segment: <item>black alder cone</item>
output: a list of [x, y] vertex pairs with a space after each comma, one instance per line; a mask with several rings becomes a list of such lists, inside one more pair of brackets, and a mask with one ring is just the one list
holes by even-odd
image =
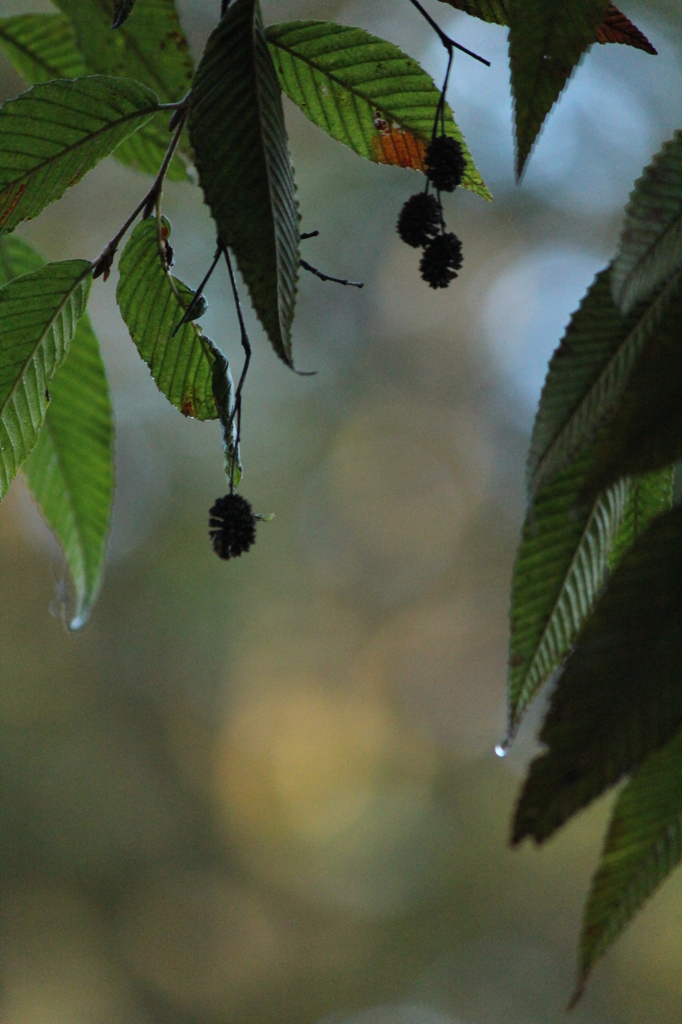
[[255, 541], [255, 532], [256, 520], [250, 503], [240, 495], [235, 493], [217, 499], [209, 512], [209, 532], [212, 548], [219, 557], [226, 560], [240, 556], [250, 548]]
[[466, 162], [461, 145], [456, 139], [446, 136], [438, 136], [429, 143], [426, 153], [425, 160], [427, 177], [438, 191], [452, 192], [461, 183], [466, 167]]
[[453, 233], [445, 233], [435, 237], [426, 245], [420, 264], [421, 277], [434, 289], [447, 287], [456, 276], [463, 262], [461, 240]]
[[440, 216], [440, 206], [434, 195], [421, 192], [410, 197], [402, 207], [397, 224], [397, 230], [401, 239], [409, 245], [415, 248], [426, 245], [433, 236], [437, 233]]

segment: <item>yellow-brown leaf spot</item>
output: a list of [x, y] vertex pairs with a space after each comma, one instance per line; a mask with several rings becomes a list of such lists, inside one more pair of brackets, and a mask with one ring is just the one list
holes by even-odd
[[425, 165], [426, 142], [411, 132], [398, 127], [388, 128], [379, 132], [372, 140], [372, 147], [375, 160], [379, 163], [424, 171]]
[[190, 417], [194, 417], [195, 413], [194, 407], [193, 400], [191, 396], [186, 396], [183, 400], [181, 411], [184, 416]]

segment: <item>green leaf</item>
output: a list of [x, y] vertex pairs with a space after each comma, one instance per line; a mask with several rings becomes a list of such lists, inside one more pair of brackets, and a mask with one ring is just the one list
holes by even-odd
[[[120, 279], [116, 294], [120, 311], [141, 356], [146, 362], [159, 389], [183, 415], [203, 420], [219, 419], [223, 428], [223, 442], [228, 480], [236, 450], [236, 433], [233, 412], [234, 389], [227, 360], [194, 320], [185, 323], [174, 333], [195, 293], [169, 272], [166, 261], [166, 245], [171, 233], [171, 225], [164, 216], [158, 223], [155, 217], [148, 217], [137, 226], [123, 251], [119, 264]], [[242, 478], [238, 453], [234, 474], [235, 484]]]
[[156, 96], [144, 86], [128, 80], [97, 76], [39, 84], [17, 98], [6, 102], [0, 109], [0, 233], [10, 232], [21, 221], [37, 216], [45, 206], [61, 197], [68, 187], [75, 184], [124, 139], [145, 124], [158, 108]]
[[607, 577], [611, 548], [622, 525], [630, 490], [629, 481], [620, 481], [592, 504], [582, 502], [580, 498], [590, 461], [589, 451], [565, 470], [552, 484], [538, 491], [527, 514], [513, 574], [510, 620], [511, 627], [508, 684], [509, 738], [513, 737], [527, 708], [539, 691], [566, 658], [592, 610]]
[[35, 445], [45, 416], [48, 402], [47, 389], [52, 376], [64, 359], [78, 322], [85, 309], [90, 285], [90, 263], [80, 260], [51, 264], [13, 280], [0, 289], [0, 498], [4, 497], [14, 476]]
[[112, 28], [117, 29], [121, 28], [131, 14], [137, 0], [113, 0], [113, 17]]
[[619, 936], [631, 919], [682, 859], [682, 733], [678, 733], [671, 741], [645, 761], [622, 791], [614, 808], [598, 870], [593, 880], [585, 911], [581, 938], [578, 982], [572, 1005], [579, 999], [592, 968]]
[[578, 811], [644, 761], [647, 756], [662, 747], [682, 726], [682, 689], [678, 680], [682, 655], [682, 508], [678, 507], [657, 518], [622, 559], [569, 659], [553, 694], [540, 739], [549, 749], [532, 762], [517, 809], [513, 829], [513, 843], [529, 835], [541, 843]]
[[624, 312], [628, 312], [634, 305], [648, 297], [682, 267], [682, 132], [676, 132], [672, 139], [665, 144], [637, 182], [625, 212], [625, 219], [620, 242], [620, 250], [612, 269], [612, 288], [615, 301]]
[[[607, 434], [602, 428], [611, 425], [631, 383], [637, 380], [644, 353], [666, 346], [674, 329], [676, 313], [676, 296], [679, 286], [677, 279], [664, 288], [650, 304], [637, 306], [626, 318], [622, 317], [613, 301], [608, 284], [608, 271], [604, 271], [597, 278], [573, 317], [560, 346], [552, 359], [531, 443], [528, 467], [529, 482], [532, 490], [548, 485], [585, 446], [593, 445], [600, 430], [607, 446], [614, 435], [611, 428]], [[645, 472], [652, 468], [660, 468], [675, 460], [673, 456], [653, 465], [632, 466], [632, 472]], [[591, 492], [595, 493], [616, 478], [613, 474], [598, 487], [591, 482]]]
[[[117, 290], [117, 299], [122, 316], [141, 355], [149, 367], [158, 388], [182, 414], [202, 420], [218, 418], [218, 410], [214, 399], [212, 380], [214, 358], [201, 328], [196, 322], [185, 323], [174, 336], [174, 331], [195, 294], [169, 272], [159, 249], [171, 235], [171, 225], [164, 217], [158, 225], [156, 217], [148, 217], [137, 226], [125, 247], [119, 262], [120, 279]], [[158, 238], [159, 229], [165, 237]]]
[[[173, 0], [137, 0], [134, 17], [112, 32], [112, 0], [55, 0], [56, 4], [73, 24], [78, 46], [91, 73], [130, 78], [151, 88], [162, 103], [176, 102], [184, 97], [191, 85], [193, 66], [186, 38], [182, 29]], [[156, 174], [169, 143], [168, 124], [170, 115], [159, 115], [140, 132], [120, 145], [115, 154], [116, 159], [146, 173]], [[184, 181], [188, 177], [185, 165], [191, 163], [191, 156], [185, 148], [171, 163], [169, 177]]]
[[[61, 546], [74, 583], [76, 599], [72, 629], [84, 624], [98, 592], [102, 574], [114, 487], [112, 414], [104, 368], [96, 339], [85, 313], [79, 321], [66, 359], [57, 372], [49, 388], [51, 397], [36, 445], [23, 466], [29, 486], [42, 514]], [[33, 272], [45, 264], [42, 258], [26, 243], [14, 235], [0, 240], [0, 287], [22, 274]]]
[[64, 553], [74, 585], [76, 599], [70, 628], [77, 629], [86, 623], [100, 588], [105, 559], [114, 489], [113, 444], [113, 421], [106, 376], [97, 341], [86, 314], [79, 322], [65, 362], [58, 371], [50, 388], [51, 399], [37, 444], [24, 465], [24, 471], [31, 491], [48, 525], [55, 535]]
[[30, 14], [0, 19], [0, 49], [18, 72], [30, 85], [59, 78], [72, 78], [85, 75], [87, 71], [84, 61], [77, 49], [73, 27], [64, 15]]
[[[313, 123], [360, 155], [375, 162], [424, 170], [426, 147], [431, 137], [440, 94], [433, 81], [417, 62], [391, 43], [371, 35], [364, 30], [322, 21], [299, 21], [271, 26], [266, 30], [271, 53], [282, 89]], [[492, 198], [473, 162], [450, 108], [446, 107], [446, 133], [462, 144], [467, 163], [462, 185], [487, 199]]]
[[514, 97], [517, 153], [516, 158], [517, 176], [521, 176], [529, 154], [547, 114], [555, 103], [584, 52], [596, 39], [598, 29], [609, 6], [608, 0], [509, 0], [509, 44], [512, 92]]
[[257, 0], [235, 0], [209, 39], [195, 78], [189, 120], [189, 131], [200, 182], [222, 240], [234, 251], [240, 271], [249, 289], [253, 306], [278, 356], [292, 366], [291, 337], [299, 265], [298, 242], [299, 229], [293, 173], [290, 160], [279, 85], [268, 47]]

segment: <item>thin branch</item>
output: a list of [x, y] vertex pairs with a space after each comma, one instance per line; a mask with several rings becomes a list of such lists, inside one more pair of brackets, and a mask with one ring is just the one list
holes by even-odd
[[94, 278], [107, 275], [111, 268], [114, 256], [121, 240], [140, 213], [146, 211], [151, 212], [160, 196], [167, 171], [180, 140], [187, 115], [187, 95], [182, 102], [185, 106], [178, 119], [178, 123], [157, 175], [151, 188], [132, 212], [118, 232], [107, 245], [97, 259], [93, 261], [90, 267]]
[[315, 231], [301, 233], [299, 236], [299, 240], [306, 240], [315, 237], [319, 236], [320, 233], [319, 230], [313, 230]]
[[429, 14], [418, 0], [409, 0], [412, 4], [421, 14], [437, 34], [445, 48], [450, 52], [454, 48], [464, 53], [489, 67], [490, 67], [490, 62], [474, 52], [459, 44], [449, 37]]
[[359, 288], [360, 289], [364, 287], [364, 282], [355, 282], [328, 275], [320, 271], [301, 258], [299, 261], [301, 267], [314, 275], [323, 281], [328, 282], [338, 283], [344, 286]]
[[174, 337], [183, 325], [191, 320], [199, 301], [203, 295], [203, 291], [214, 271], [222, 254], [222, 248], [218, 245], [213, 260], [208, 270], [200, 284], [194, 293], [193, 297], [183, 316], [172, 332], [172, 337]]

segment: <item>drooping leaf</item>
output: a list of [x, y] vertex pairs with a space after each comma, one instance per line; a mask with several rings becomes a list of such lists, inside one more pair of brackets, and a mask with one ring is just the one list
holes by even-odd
[[[193, 71], [193, 66], [186, 38], [182, 29], [173, 0], [138, 0], [133, 17], [112, 32], [112, 0], [55, 0], [56, 4], [73, 24], [79, 49], [91, 73], [118, 76], [138, 81], [152, 89], [162, 103], [175, 102], [183, 98], [190, 88]], [[121, 162], [147, 173], [156, 173], [169, 143], [168, 123], [170, 115], [159, 115], [141, 131], [121, 144], [114, 155]], [[182, 148], [169, 169], [170, 178], [187, 179], [186, 165], [192, 161], [187, 149]]]
[[50, 380], [64, 359], [80, 318], [85, 310], [90, 284], [90, 264], [80, 259], [47, 265], [13, 280], [0, 289], [0, 498], [5, 495], [14, 476], [35, 445], [45, 416], [48, 402], [47, 391]]
[[[49, 388], [50, 399], [36, 445], [23, 466], [30, 489], [48, 525], [55, 535], [64, 553], [74, 585], [76, 599], [72, 629], [85, 623], [100, 586], [113, 494], [113, 422], [105, 373], [97, 341], [85, 313], [79, 321], [66, 359], [57, 371]], [[22, 274], [33, 272], [44, 265], [44, 261], [27, 243], [13, 235], [0, 240], [0, 287]]]
[[[594, 444], [598, 432], [613, 422], [627, 389], [639, 376], [644, 357], [665, 347], [675, 331], [677, 295], [680, 289], [678, 280], [671, 281], [650, 303], [637, 306], [625, 319], [621, 316], [610, 295], [604, 271], [594, 283], [572, 320], [560, 346], [552, 360], [531, 445], [529, 460], [529, 480], [533, 489], [548, 485], [583, 447]], [[602, 434], [607, 451], [614, 437], [613, 428]], [[601, 486], [595, 486], [594, 476], [590, 484], [592, 494], [611, 482], [604, 477]], [[632, 472], [646, 472], [655, 465], [632, 466]], [[658, 468], [674, 461], [674, 456], [658, 462]]]
[[651, 295], [682, 267], [682, 132], [678, 131], [662, 148], [637, 182], [626, 210], [618, 255], [612, 268], [612, 288], [615, 301], [625, 313]]
[[682, 733], [678, 733], [670, 742], [646, 759], [622, 791], [614, 808], [598, 870], [593, 880], [585, 911], [580, 946], [578, 982], [572, 1005], [579, 999], [592, 968], [619, 936], [631, 919], [682, 859]]
[[159, 389], [184, 415], [203, 420], [219, 419], [223, 428], [223, 442], [227, 477], [232, 476], [232, 462], [236, 454], [234, 481], [238, 484], [241, 477], [241, 466], [236, 444], [236, 426], [233, 418], [234, 392], [228, 361], [194, 320], [185, 323], [173, 334], [194, 296], [193, 291], [171, 274], [167, 265], [166, 245], [171, 233], [171, 225], [164, 216], [157, 224], [156, 218], [148, 217], [137, 226], [123, 251], [119, 264], [120, 281], [117, 290], [117, 299], [121, 313], [140, 354], [147, 364]]
[[622, 559], [570, 657], [555, 689], [540, 737], [548, 750], [532, 761], [517, 809], [513, 829], [513, 843], [530, 836], [540, 843], [578, 811], [627, 774], [672, 738], [682, 724], [682, 689], [678, 680], [682, 655], [682, 508], [678, 507], [656, 519]]
[[123, 140], [144, 125], [158, 109], [157, 99], [150, 90], [136, 82], [100, 76], [41, 83], [15, 99], [7, 101], [0, 109], [0, 233], [10, 232], [21, 221], [37, 216], [45, 206], [59, 198]]
[[268, 47], [257, 0], [234, 0], [209, 40], [195, 77], [189, 120], [189, 130], [201, 186], [222, 239], [233, 251], [250, 293], [253, 306], [278, 356], [292, 366], [291, 337], [299, 266], [298, 243], [299, 228], [293, 174], [289, 154], [279, 85]]
[[[617, 43], [628, 45], [642, 50], [655, 56], [657, 51], [642, 32], [623, 14], [614, 5], [609, 4], [602, 22], [597, 30], [596, 42], [604, 44]], [[487, 22], [502, 25], [509, 25], [508, 0], [499, 0], [441, 0], [450, 6]]]
[[[158, 225], [155, 217], [148, 217], [138, 225], [126, 245], [119, 262], [120, 279], [117, 290], [117, 299], [122, 316], [141, 355], [147, 364], [159, 389], [184, 415], [203, 420], [218, 418], [218, 410], [214, 399], [212, 380], [214, 358], [200, 326], [195, 322], [184, 323], [174, 336], [174, 331], [194, 296], [192, 290], [170, 274], [162, 254], [165, 241], [170, 237], [171, 225], [164, 217]], [[158, 240], [159, 227], [165, 236]]]
[[[431, 137], [440, 94], [430, 76], [410, 57], [393, 44], [359, 29], [324, 21], [297, 21], [268, 27], [267, 36], [274, 64], [283, 90], [311, 121], [362, 156], [375, 162], [423, 170], [426, 147]], [[487, 199], [492, 198], [473, 162], [451, 110], [446, 107], [446, 133], [462, 144], [467, 162], [463, 185]]]
[[606, 0], [509, 0], [509, 45], [512, 91], [514, 99], [516, 135], [516, 171], [520, 178], [534, 142], [547, 115], [558, 98], [582, 55], [596, 39], [598, 29], [610, 4]]
[[622, 525], [630, 489], [628, 481], [620, 481], [592, 504], [581, 502], [581, 494], [590, 460], [589, 451], [570, 466], [551, 484], [537, 492], [527, 514], [513, 574], [510, 620], [511, 626], [508, 685], [509, 737], [513, 737], [526, 710], [539, 691], [566, 658], [593, 608], [607, 577], [611, 548]]
[[0, 19], [0, 49], [28, 84], [35, 84], [60, 78], [72, 78], [85, 75], [87, 71], [84, 61], [76, 46], [74, 30], [68, 19], [62, 15], [38, 14], [29, 14]]
[[71, 628], [76, 630], [86, 623], [101, 586], [114, 492], [113, 441], [113, 418], [106, 377], [97, 340], [86, 314], [79, 322], [64, 364], [59, 368], [49, 389], [51, 397], [44, 422], [35, 447], [24, 465], [24, 471], [31, 491], [48, 525], [55, 535], [64, 553], [74, 586], [75, 598]]
[[121, 28], [131, 14], [137, 0], [113, 0], [113, 17], [112, 28], [117, 29]]

